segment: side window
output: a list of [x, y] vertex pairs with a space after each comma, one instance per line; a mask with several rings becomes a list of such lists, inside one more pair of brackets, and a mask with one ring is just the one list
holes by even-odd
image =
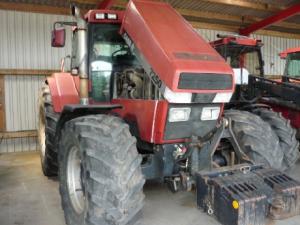
[[248, 70], [250, 74], [255, 75], [260, 75], [260, 63], [259, 59], [258, 54], [255, 50], [254, 52], [250, 52], [245, 54], [245, 65], [244, 65], [247, 70]]
[[289, 54], [286, 60], [287, 60], [287, 67], [285, 73], [287, 73], [286, 75], [290, 76], [291, 77], [300, 77], [300, 53], [291, 53], [293, 54]]
[[239, 64], [241, 64], [240, 57], [238, 54], [234, 54], [234, 55], [228, 57], [229, 61], [230, 59], [229, 63], [232, 68], [238, 68], [243, 67]]
[[77, 31], [75, 30], [73, 30], [72, 35], [72, 45], [71, 62], [71, 69], [74, 68], [78, 68], [79, 65], [77, 57], [77, 52], [78, 48], [77, 50], [78, 43], [77, 45], [78, 40]]

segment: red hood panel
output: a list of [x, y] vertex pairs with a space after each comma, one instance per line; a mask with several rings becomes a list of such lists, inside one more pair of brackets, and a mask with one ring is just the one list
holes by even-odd
[[177, 89], [180, 73], [196, 73], [229, 74], [231, 77], [233, 73], [229, 65], [227, 65], [223, 58], [203, 39], [199, 35], [187, 21], [172, 8], [169, 4], [160, 2], [140, 0], [131, 0], [127, 7], [122, 25], [121, 32], [126, 32], [154, 70], [167, 87], [174, 91], [181, 91]]

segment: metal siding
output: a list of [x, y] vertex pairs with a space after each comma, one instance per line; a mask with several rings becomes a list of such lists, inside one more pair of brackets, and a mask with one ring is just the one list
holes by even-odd
[[70, 29], [67, 29], [66, 46], [65, 48], [52, 48], [50, 44], [51, 42], [51, 30], [55, 21], [69, 21], [73, 18], [66, 16], [34, 13], [0, 10], [0, 25], [1, 29], [0, 36], [0, 68], [13, 69], [59, 69], [59, 63], [61, 58], [71, 53], [71, 43], [70, 41], [71, 33]]
[[[51, 30], [55, 21], [67, 21], [73, 19], [68, 16], [54, 15], [34, 13], [0, 10], [0, 25], [1, 29], [0, 36], [0, 69], [59, 69], [61, 58], [71, 53], [71, 44], [70, 40], [71, 34], [70, 29], [67, 29], [66, 48], [52, 48], [50, 44], [51, 42]], [[45, 78], [41, 76], [24, 76], [15, 75], [11, 76], [5, 76], [5, 87], [6, 121], [7, 131], [20, 131], [37, 129], [37, 107], [38, 91], [41, 87]], [[3, 141], [0, 136], [0, 153], [11, 152], [32, 151], [37, 150], [36, 138], [3, 139]]]
[[[44, 82], [45, 78], [44, 76], [35, 76], [37, 75], [30, 76], [26, 75], [22, 76], [18, 75], [10, 75], [5, 77], [5, 85], [6, 121], [7, 131], [18, 131], [35, 130], [37, 127], [37, 110], [38, 94]], [[9, 139], [0, 140], [0, 153], [9, 152], [36, 151], [37, 147], [36, 138], [32, 137], [27, 138]]]
[[6, 114], [6, 125], [7, 131], [19, 131], [32, 130], [36, 129], [37, 118], [37, 105], [39, 89], [40, 89], [44, 81], [45, 77], [41, 76], [30, 76], [26, 75], [22, 76], [18, 75], [10, 75], [5, 77], [5, 100], [6, 108], [5, 106]]

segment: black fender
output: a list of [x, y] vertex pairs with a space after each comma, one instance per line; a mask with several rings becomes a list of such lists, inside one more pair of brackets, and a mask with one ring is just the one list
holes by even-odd
[[113, 109], [117, 109], [122, 108], [122, 105], [114, 104], [93, 105], [69, 104], [71, 105], [65, 105], [61, 114], [60, 115], [56, 128], [55, 137], [55, 144], [57, 144], [59, 139], [60, 139], [61, 130], [66, 122], [75, 118], [88, 115], [97, 114], [109, 114]]

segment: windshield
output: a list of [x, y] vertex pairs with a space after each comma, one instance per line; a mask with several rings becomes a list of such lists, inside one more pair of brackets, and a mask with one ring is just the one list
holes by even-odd
[[122, 71], [123, 67], [127, 67], [135, 62], [135, 57], [132, 55], [130, 50], [120, 34], [119, 35], [120, 24], [90, 24], [89, 31], [89, 63], [90, 77], [92, 85], [91, 91], [91, 95], [94, 100], [101, 102], [106, 101], [110, 101], [112, 95], [111, 90], [113, 79], [112, 73], [113, 74], [117, 72]]
[[286, 76], [295, 77], [299, 78], [300, 76], [300, 52], [296, 52], [298, 53], [292, 53], [288, 54], [287, 58], [285, 59], [287, 60], [286, 63], [285, 74]]
[[128, 47], [119, 33], [120, 25], [112, 24], [98, 24], [92, 26], [91, 33], [92, 38], [90, 46], [91, 53], [90, 58], [90, 62], [99, 61], [104, 61], [108, 62], [113, 63], [113, 60], [120, 56], [125, 56], [131, 53], [130, 52]]
[[229, 46], [225, 45], [218, 48], [217, 51], [225, 58], [227, 62], [233, 69], [242, 68], [246, 69], [249, 73], [250, 74], [260, 76], [258, 75], [263, 75], [263, 64], [260, 55], [260, 48], [255, 46], [247, 46], [235, 45]]

